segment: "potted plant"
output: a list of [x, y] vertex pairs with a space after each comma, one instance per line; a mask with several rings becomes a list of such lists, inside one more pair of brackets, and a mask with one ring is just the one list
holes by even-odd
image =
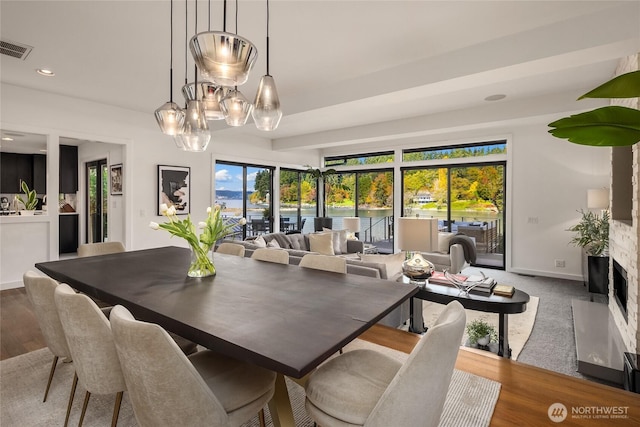
[[497, 335], [495, 327], [480, 319], [469, 322], [466, 326], [466, 331], [469, 339], [468, 343], [472, 346], [476, 345], [482, 348], [486, 348], [491, 341], [496, 341]]
[[28, 186], [25, 181], [21, 181], [21, 188], [24, 194], [25, 198], [20, 195], [16, 195], [17, 201], [24, 206], [24, 210], [19, 211], [21, 215], [33, 215], [38, 203], [37, 195], [36, 190], [30, 190]]
[[314, 231], [322, 231], [323, 228], [332, 228], [332, 218], [326, 216], [327, 198], [327, 193], [328, 193], [326, 185], [327, 177], [336, 173], [336, 169], [330, 169], [322, 170], [317, 168], [313, 168], [307, 164], [307, 171], [312, 177], [316, 179], [318, 183], [317, 186], [319, 193], [318, 198], [322, 200], [322, 216], [314, 218]]
[[608, 254], [609, 240], [609, 213], [605, 210], [600, 216], [590, 211], [585, 212], [581, 210], [582, 218], [578, 223], [567, 230], [576, 233], [570, 243], [583, 249], [586, 260], [583, 264], [583, 273], [589, 288], [589, 292], [608, 294], [608, 284], [609, 262]]

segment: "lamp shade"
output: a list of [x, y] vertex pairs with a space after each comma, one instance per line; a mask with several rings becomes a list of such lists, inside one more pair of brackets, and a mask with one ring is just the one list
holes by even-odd
[[587, 207], [590, 209], [607, 209], [609, 205], [609, 189], [589, 189], [587, 195]]
[[172, 102], [167, 102], [157, 109], [155, 111], [155, 117], [159, 126], [164, 134], [172, 136], [175, 136], [181, 133], [185, 118], [185, 113], [178, 105]]
[[275, 82], [272, 76], [268, 75], [264, 75], [261, 79], [257, 92], [252, 113], [255, 125], [259, 130], [266, 131], [271, 131], [277, 128], [283, 114], [280, 105], [279, 97], [276, 88]]
[[408, 251], [418, 251], [429, 252], [438, 247], [438, 220], [429, 218], [399, 218], [398, 227], [398, 246], [401, 250]]
[[203, 77], [221, 86], [236, 86], [244, 84], [247, 80], [251, 69], [256, 61], [258, 54], [256, 47], [249, 40], [232, 33], [212, 31], [198, 33], [192, 37], [189, 44], [192, 55]]
[[348, 231], [352, 233], [356, 233], [360, 232], [360, 218], [358, 217], [344, 217], [343, 220], [343, 228]]
[[211, 137], [202, 106], [200, 101], [189, 101], [186, 112], [183, 132], [176, 136], [176, 143], [179, 147], [181, 142], [183, 150], [195, 152], [205, 151], [209, 143]]
[[224, 119], [224, 113], [221, 111], [220, 102], [225, 92], [223, 87], [217, 86], [210, 82], [199, 82], [197, 85], [197, 92], [196, 89], [196, 83], [191, 83], [185, 84], [182, 88], [182, 93], [186, 101], [201, 101], [206, 120], [219, 120]]
[[233, 90], [229, 90], [227, 94], [220, 103], [222, 111], [223, 111], [226, 123], [231, 126], [243, 126], [247, 121], [253, 107], [244, 96], [241, 92], [234, 88]]

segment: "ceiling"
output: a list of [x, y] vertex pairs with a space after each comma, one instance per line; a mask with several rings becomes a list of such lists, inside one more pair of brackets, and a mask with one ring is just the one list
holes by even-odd
[[[276, 131], [260, 133], [251, 122], [240, 128], [230, 128], [222, 122], [209, 122], [214, 133], [232, 133], [271, 138], [273, 149], [319, 148], [416, 135], [443, 127], [454, 114], [481, 117], [485, 120], [517, 119], [554, 110], [551, 105], [572, 104], [580, 94], [611, 78], [620, 57], [640, 51], [640, 1], [270, 1], [270, 73], [275, 77], [285, 117]], [[169, 1], [0, 1], [0, 36], [2, 40], [34, 47], [26, 60], [0, 56], [1, 82], [73, 97], [150, 114], [169, 98]], [[261, 75], [265, 74], [266, 1], [239, 0], [238, 33], [254, 42], [260, 53], [248, 83], [238, 88], [252, 101]], [[183, 103], [179, 89], [185, 78], [185, 1], [174, 0], [174, 100]], [[222, 1], [211, 1], [211, 30], [222, 30]], [[198, 31], [208, 30], [208, 1], [198, 1]], [[229, 1], [227, 31], [235, 32], [235, 1]], [[189, 38], [194, 34], [194, 1], [189, 0]], [[56, 77], [41, 77], [34, 70], [48, 67], [56, 73]], [[494, 94], [506, 94], [503, 100], [489, 102], [483, 99]], [[188, 80], [193, 82], [193, 64], [188, 54]]]

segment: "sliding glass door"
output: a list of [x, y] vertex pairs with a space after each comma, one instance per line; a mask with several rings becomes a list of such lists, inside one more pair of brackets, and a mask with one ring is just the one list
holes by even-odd
[[316, 195], [315, 182], [312, 176], [304, 171], [287, 169], [280, 169], [280, 230], [284, 232], [289, 232], [300, 231], [304, 233], [308, 233], [313, 231], [313, 218], [317, 216], [317, 199]]
[[475, 239], [477, 251], [476, 265], [498, 268], [504, 268], [505, 238], [505, 185], [506, 163], [502, 162], [456, 165], [441, 167], [406, 168], [402, 170], [403, 180], [403, 216], [438, 218], [440, 231], [462, 233]]
[[273, 213], [271, 201], [273, 192], [273, 168], [253, 165], [223, 162], [216, 162], [215, 175], [216, 203], [221, 205], [223, 216], [238, 219], [245, 217], [247, 221], [247, 227], [238, 227], [237, 233], [234, 238], [243, 239], [248, 235], [258, 235], [268, 233], [273, 229]]

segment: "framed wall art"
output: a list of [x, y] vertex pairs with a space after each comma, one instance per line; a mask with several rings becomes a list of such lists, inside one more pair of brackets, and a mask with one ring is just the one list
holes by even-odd
[[110, 195], [123, 195], [123, 164], [115, 164], [110, 166], [109, 183], [110, 181]]
[[169, 207], [174, 206], [178, 215], [185, 215], [190, 213], [190, 167], [186, 167], [158, 165], [158, 195], [157, 214], [161, 216], [160, 205], [165, 204]]

